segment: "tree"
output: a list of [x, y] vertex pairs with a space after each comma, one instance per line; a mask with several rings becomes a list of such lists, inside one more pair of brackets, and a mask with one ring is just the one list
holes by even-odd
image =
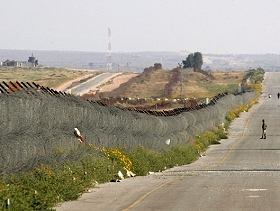
[[185, 58], [187, 59], [182, 61], [183, 65], [183, 68], [188, 68], [201, 69], [203, 62], [202, 54], [200, 52], [196, 52], [193, 54], [189, 54], [187, 58]]
[[195, 52], [193, 57], [194, 59], [194, 69], [199, 69], [200, 70], [203, 64], [203, 60], [202, 55], [200, 52]]
[[183, 68], [189, 68], [193, 67], [194, 63], [194, 60], [192, 52], [191, 54], [189, 54], [187, 58], [185, 58], [187, 59], [182, 61], [183, 64]]
[[162, 64], [160, 63], [155, 63], [154, 66], [155, 69], [162, 69]]

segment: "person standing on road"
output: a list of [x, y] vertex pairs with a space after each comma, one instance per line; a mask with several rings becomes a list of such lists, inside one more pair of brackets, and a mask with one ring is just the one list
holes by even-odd
[[277, 94], [278, 100], [280, 97], [280, 93]]
[[266, 135], [267, 123], [266, 125], [264, 118], [262, 121], [262, 135], [261, 139], [266, 139]]

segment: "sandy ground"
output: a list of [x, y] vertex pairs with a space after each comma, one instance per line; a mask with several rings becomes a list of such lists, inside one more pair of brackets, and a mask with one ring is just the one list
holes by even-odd
[[119, 75], [116, 77], [112, 79], [112, 83], [111, 84], [107, 84], [103, 85], [99, 88], [100, 90], [100, 92], [108, 92], [112, 91], [117, 88], [123, 83], [127, 82], [130, 79], [134, 77], [138, 76], [138, 74], [134, 73], [130, 74], [123, 74]]
[[[100, 87], [100, 91], [103, 92], [108, 92], [112, 91], [120, 86], [120, 84], [127, 82], [127, 81], [133, 77], [135, 77], [139, 74], [135, 73], [130, 73], [132, 74], [121, 74], [112, 79], [112, 83], [108, 84], [105, 84]], [[62, 84], [54, 90], [60, 91], [64, 91], [67, 90], [68, 86], [69, 88], [73, 82], [77, 82], [78, 81], [83, 80], [92, 76], [94, 74], [87, 74], [87, 75], [77, 78], [73, 80], [68, 81]]]
[[93, 74], [89, 74], [85, 75], [81, 77], [77, 78], [73, 80], [68, 81], [62, 84], [58, 87], [54, 90], [60, 91], [64, 91], [70, 86], [71, 86], [72, 83], [75, 82], [91, 77]]

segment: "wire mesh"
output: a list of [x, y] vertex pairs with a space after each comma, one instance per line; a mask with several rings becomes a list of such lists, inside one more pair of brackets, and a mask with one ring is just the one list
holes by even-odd
[[0, 174], [13, 173], [29, 169], [40, 163], [50, 163], [55, 164], [67, 160], [74, 160], [85, 156], [87, 152], [74, 135], [74, 128], [78, 128], [86, 142], [99, 147], [127, 147], [142, 146], [156, 150], [160, 150], [186, 143], [192, 139], [194, 135], [204, 132], [223, 122], [227, 111], [238, 105], [249, 104], [247, 103], [257, 95], [253, 92], [248, 92], [238, 95], [221, 95], [213, 98], [209, 105], [190, 109], [178, 109], [172, 113], [163, 115], [156, 112], [140, 112], [128, 109], [123, 109], [112, 106], [105, 106], [95, 102], [88, 101], [35, 84], [26, 83], [20, 82], [21, 86], [11, 86], [7, 83], [1, 85], [0, 104]]

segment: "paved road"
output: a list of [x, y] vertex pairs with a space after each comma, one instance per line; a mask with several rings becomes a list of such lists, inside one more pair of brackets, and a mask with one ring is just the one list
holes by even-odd
[[[92, 189], [92, 193], [86, 193], [77, 201], [64, 203], [57, 208], [58, 211], [88, 211], [92, 210], [99, 211], [135, 211], [166, 210], [183, 211], [187, 210], [206, 211], [225, 211], [280, 210], [280, 132], [279, 128], [280, 120], [280, 105], [276, 95], [280, 90], [280, 73], [266, 73], [263, 88], [264, 93], [260, 98], [259, 103], [253, 106], [249, 112], [242, 113], [239, 118], [234, 120], [229, 130], [229, 138], [221, 141], [221, 145], [213, 145], [207, 151], [206, 155], [190, 165], [176, 167], [160, 173], [144, 177], [139, 177], [126, 179], [119, 183], [111, 183], [101, 184], [98, 188]], [[264, 117], [268, 125], [267, 134], [267, 139], [260, 139], [261, 133], [261, 121]], [[271, 94], [273, 98], [268, 98], [266, 94]]]
[[76, 86], [70, 89], [66, 90], [67, 93], [71, 92], [73, 95], [82, 95], [90, 91], [91, 90], [95, 91], [96, 89], [97, 91], [97, 87], [104, 83], [105, 83], [111, 79], [121, 73], [112, 73], [108, 72], [106, 73], [105, 73], [98, 75], [95, 77], [84, 82], [83, 83]]

